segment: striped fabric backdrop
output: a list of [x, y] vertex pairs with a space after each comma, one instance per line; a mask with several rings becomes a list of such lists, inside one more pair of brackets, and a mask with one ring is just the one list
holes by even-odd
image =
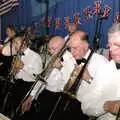
[[0, 0], [0, 16], [11, 10], [13, 7], [19, 5], [19, 0]]

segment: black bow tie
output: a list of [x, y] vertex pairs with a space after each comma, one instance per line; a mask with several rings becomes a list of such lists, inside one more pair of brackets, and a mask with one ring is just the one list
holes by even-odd
[[116, 68], [119, 69], [120, 69], [120, 64], [118, 63], [116, 63]]
[[88, 61], [84, 58], [80, 59], [77, 59], [76, 61], [78, 65], [82, 63], [86, 63]]

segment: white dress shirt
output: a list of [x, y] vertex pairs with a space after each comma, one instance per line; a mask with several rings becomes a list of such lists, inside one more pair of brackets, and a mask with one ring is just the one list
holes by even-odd
[[[96, 77], [95, 76], [96, 71], [102, 66], [100, 65], [103, 65], [107, 63], [108, 61], [105, 57], [96, 53], [93, 53], [92, 57], [91, 57], [87, 66], [88, 71], [91, 77], [92, 78]], [[86, 93], [88, 88], [91, 84], [92, 84], [93, 80], [88, 80], [92, 82], [90, 83], [89, 83], [84, 80], [83, 81], [82, 79], [81, 84], [78, 91], [77, 96], [77, 98], [80, 102], [82, 98]], [[83, 57], [87, 59], [91, 51], [92, 50], [88, 50], [88, 51], [85, 56], [86, 57]]]
[[28, 48], [24, 51], [24, 55], [22, 55], [21, 60], [23, 61], [24, 65], [25, 66], [21, 69], [20, 70], [16, 75], [15, 78], [18, 79], [22, 79], [27, 82], [34, 82], [36, 77], [34, 76], [37, 74], [41, 73], [42, 69], [42, 60], [40, 56], [40, 55]]
[[82, 99], [82, 109], [85, 114], [93, 116], [99, 116], [98, 120], [115, 120], [115, 116], [112, 114], [108, 112], [106, 113], [104, 110], [103, 106], [106, 101], [113, 100], [120, 100], [120, 70], [117, 70], [116, 66], [113, 60], [107, 64], [101, 67], [102, 68], [98, 70], [92, 84], [89, 87], [86, 94], [85, 95]]
[[[46, 89], [47, 89], [54, 92], [58, 92], [63, 91], [65, 85], [68, 81], [72, 72], [74, 69], [76, 64], [76, 60], [73, 57], [70, 52], [67, 51], [63, 56], [63, 66], [61, 70], [59, 71], [58, 69], [54, 69], [50, 75], [47, 81], [48, 83], [46, 87]], [[88, 70], [91, 76], [94, 77], [95, 73], [96, 70], [103, 64], [107, 62], [108, 62], [106, 58], [98, 54], [94, 53], [92, 57], [88, 66]], [[80, 102], [83, 95], [84, 95], [89, 85], [86, 81], [83, 80], [81, 83], [81, 85], [78, 92], [77, 98]], [[84, 58], [87, 58], [89, 55], [91, 50], [88, 50], [88, 51], [85, 56]], [[40, 87], [36, 87], [36, 91], [37, 89], [38, 88]], [[34, 96], [34, 94], [32, 94], [30, 95]]]

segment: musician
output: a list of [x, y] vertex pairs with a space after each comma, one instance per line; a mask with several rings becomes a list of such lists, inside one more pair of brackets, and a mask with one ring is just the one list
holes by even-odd
[[[76, 60], [78, 64], [78, 65], [81, 69], [83, 65], [83, 64], [82, 62], [79, 66], [79, 61], [80, 63], [82, 59], [85, 60], [82, 58], [88, 59], [88, 57], [91, 52], [90, 46], [88, 40], [88, 36], [86, 32], [82, 31], [77, 31], [71, 36], [68, 46], [69, 47], [72, 54]], [[99, 68], [102, 65], [106, 64], [109, 61], [106, 58], [101, 55], [98, 54], [94, 52], [91, 57], [84, 72], [82, 79], [81, 84], [78, 91], [77, 98], [80, 102], [82, 98], [86, 93], [86, 91], [88, 88], [92, 83], [92, 79], [94, 78], [95, 74], [95, 73]]]
[[113, 24], [113, 26], [109, 29], [108, 36], [108, 40], [109, 48], [112, 59], [110, 62], [103, 66], [96, 73], [96, 75], [93, 81], [94, 81], [92, 85], [89, 88], [82, 100], [82, 107], [83, 111], [85, 114], [94, 116], [98, 117], [98, 120], [116, 120], [116, 115], [120, 106], [120, 86], [119, 88], [120, 80], [120, 42], [120, 24]]
[[28, 91], [33, 83], [34, 81], [35, 83], [35, 77], [36, 79], [35, 75], [40, 73], [42, 70], [42, 61], [40, 55], [28, 48], [28, 44], [25, 36], [23, 35], [16, 35], [14, 39], [13, 40], [13, 47], [14, 45], [16, 52], [17, 50], [17, 54], [13, 60], [12, 67], [11, 71], [15, 78], [15, 86], [13, 86], [10, 90], [10, 91], [12, 95], [11, 97], [10, 95], [10, 101], [8, 101], [8, 105], [9, 104], [13, 103], [12, 104], [14, 108], [15, 111], [16, 109], [20, 103], [23, 98], [23, 97]]

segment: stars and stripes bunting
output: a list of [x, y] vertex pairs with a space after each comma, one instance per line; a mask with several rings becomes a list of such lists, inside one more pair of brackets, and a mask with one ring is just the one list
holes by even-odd
[[19, 5], [19, 0], [1, 0], [0, 3], [0, 16], [8, 12], [9, 11], [15, 6]]

